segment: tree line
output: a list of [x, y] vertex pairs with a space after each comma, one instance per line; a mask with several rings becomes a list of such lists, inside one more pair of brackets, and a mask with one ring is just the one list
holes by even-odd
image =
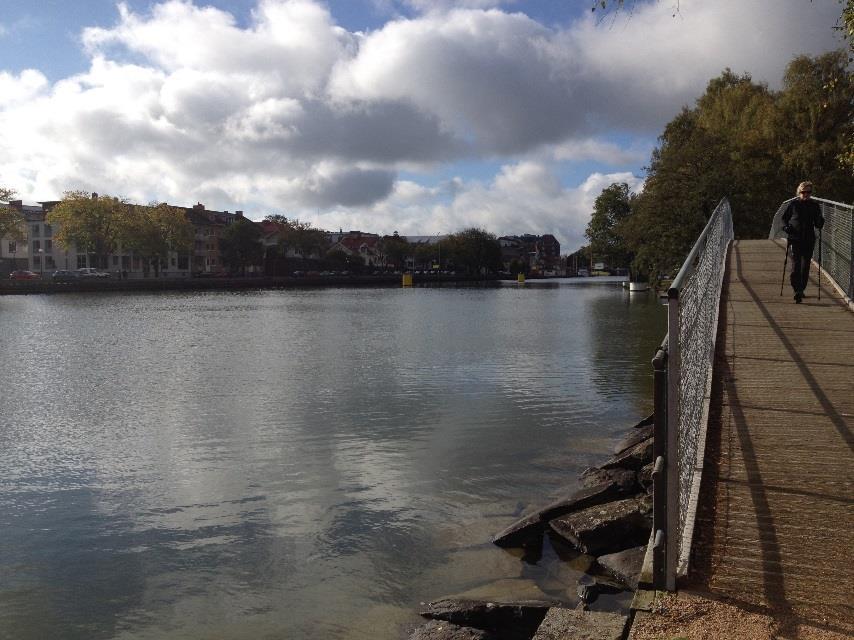
[[[472, 227], [444, 237], [436, 242], [420, 242], [412, 243], [396, 232], [379, 238], [375, 248], [380, 263], [373, 266], [385, 269], [401, 269], [408, 261], [417, 269], [431, 270], [438, 269], [453, 269], [470, 274], [495, 273], [502, 268], [500, 243], [495, 235], [485, 230]], [[359, 255], [353, 255], [339, 248], [330, 247], [326, 238], [326, 233], [294, 220], [289, 220], [282, 215], [269, 216], [264, 220], [277, 222], [284, 227], [278, 235], [278, 241], [274, 252], [283, 257], [290, 248], [303, 259], [313, 255], [321, 255], [329, 268], [359, 272], [366, 266], [364, 258]]]
[[[194, 249], [196, 229], [186, 209], [162, 203], [136, 205], [117, 197], [72, 190], [48, 211], [45, 221], [55, 228], [53, 241], [62, 248], [76, 247], [77, 251], [89, 255], [92, 264], [106, 267], [108, 256], [117, 252], [132, 253], [157, 275], [167, 263], [170, 252], [188, 256]], [[347, 269], [358, 272], [366, 265], [363, 258], [331, 247], [326, 232], [307, 223], [278, 214], [266, 216], [265, 221], [275, 223], [275, 242], [267, 247], [264, 241], [264, 232], [258, 224], [241, 216], [225, 226], [215, 239], [205, 240], [216, 242], [222, 263], [232, 272], [245, 273], [248, 267], [263, 265], [285, 273], [294, 266], [288, 255], [296, 255], [298, 261], [326, 268]], [[402, 268], [407, 259], [424, 269], [451, 268], [468, 273], [492, 273], [501, 269], [501, 247], [495, 235], [482, 229], [469, 228], [450, 235], [435, 243], [411, 243], [396, 233], [379, 239], [377, 250], [384, 267]], [[11, 207], [0, 208], [0, 236], [22, 242], [26, 237], [25, 218]], [[10, 188], [0, 188], [0, 199], [10, 200], [15, 192]]]
[[710, 82], [693, 107], [686, 107], [666, 125], [651, 156], [643, 190], [633, 194], [626, 183], [613, 183], [598, 196], [585, 234], [590, 244], [582, 250], [616, 266], [630, 266], [635, 274], [656, 279], [677, 269], [722, 197], [730, 199], [736, 238], [766, 238], [774, 213], [782, 201], [792, 197], [799, 181], [812, 180], [817, 196], [844, 202], [854, 201], [854, 159], [851, 152], [854, 135], [854, 86], [847, 53], [841, 50], [813, 57], [799, 55], [787, 65], [781, 91], [771, 91], [766, 84], [754, 82], [748, 73], [739, 75], [728, 69]]

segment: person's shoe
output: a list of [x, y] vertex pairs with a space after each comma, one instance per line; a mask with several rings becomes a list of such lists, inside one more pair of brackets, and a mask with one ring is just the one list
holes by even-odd
[[801, 292], [797, 292], [796, 294], [795, 292], [794, 299], [795, 303], [799, 304], [801, 303], [803, 298], [803, 294]]

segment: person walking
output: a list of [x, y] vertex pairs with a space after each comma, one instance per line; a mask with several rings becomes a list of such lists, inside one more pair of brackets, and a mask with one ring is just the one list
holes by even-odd
[[790, 202], [782, 216], [783, 228], [788, 237], [788, 242], [792, 252], [792, 270], [790, 276], [790, 281], [794, 294], [795, 303], [801, 303], [808, 278], [809, 270], [816, 239], [815, 228], [821, 229], [825, 223], [818, 203], [811, 199], [813, 191], [812, 182], [806, 181], [799, 184], [796, 193], [796, 198]]

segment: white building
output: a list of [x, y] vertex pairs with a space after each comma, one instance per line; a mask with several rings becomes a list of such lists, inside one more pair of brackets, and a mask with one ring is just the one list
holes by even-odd
[[[99, 260], [94, 254], [79, 253], [74, 245], [66, 249], [54, 241], [57, 229], [47, 222], [48, 213], [59, 201], [47, 201], [32, 205], [16, 200], [8, 202], [0, 202], [0, 208], [10, 208], [20, 213], [25, 220], [24, 238], [16, 241], [9, 237], [0, 238], [0, 277], [7, 277], [10, 272], [17, 269], [26, 269], [46, 276], [57, 269], [75, 270], [86, 266], [108, 271], [116, 277], [139, 278], [155, 277], [155, 273], [148, 260], [120, 249]], [[160, 264], [160, 277], [187, 277], [194, 273], [219, 273], [225, 271], [219, 252], [219, 235], [226, 226], [242, 216], [242, 212], [210, 211], [200, 203], [188, 208], [183, 208], [195, 229], [194, 246], [189, 255], [172, 252]]]

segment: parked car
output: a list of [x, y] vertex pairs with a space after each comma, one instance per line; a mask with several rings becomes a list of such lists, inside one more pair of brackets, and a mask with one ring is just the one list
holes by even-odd
[[37, 279], [41, 276], [31, 271], [25, 270], [15, 270], [10, 273], [10, 280], [26, 280]]
[[53, 272], [51, 277], [52, 281], [56, 283], [66, 283], [73, 282], [77, 281], [78, 277], [74, 271], [66, 270], [57, 270]]
[[76, 273], [78, 278], [84, 279], [99, 278], [110, 278], [111, 276], [109, 273], [101, 271], [95, 268], [87, 268], [85, 267], [77, 269]]

